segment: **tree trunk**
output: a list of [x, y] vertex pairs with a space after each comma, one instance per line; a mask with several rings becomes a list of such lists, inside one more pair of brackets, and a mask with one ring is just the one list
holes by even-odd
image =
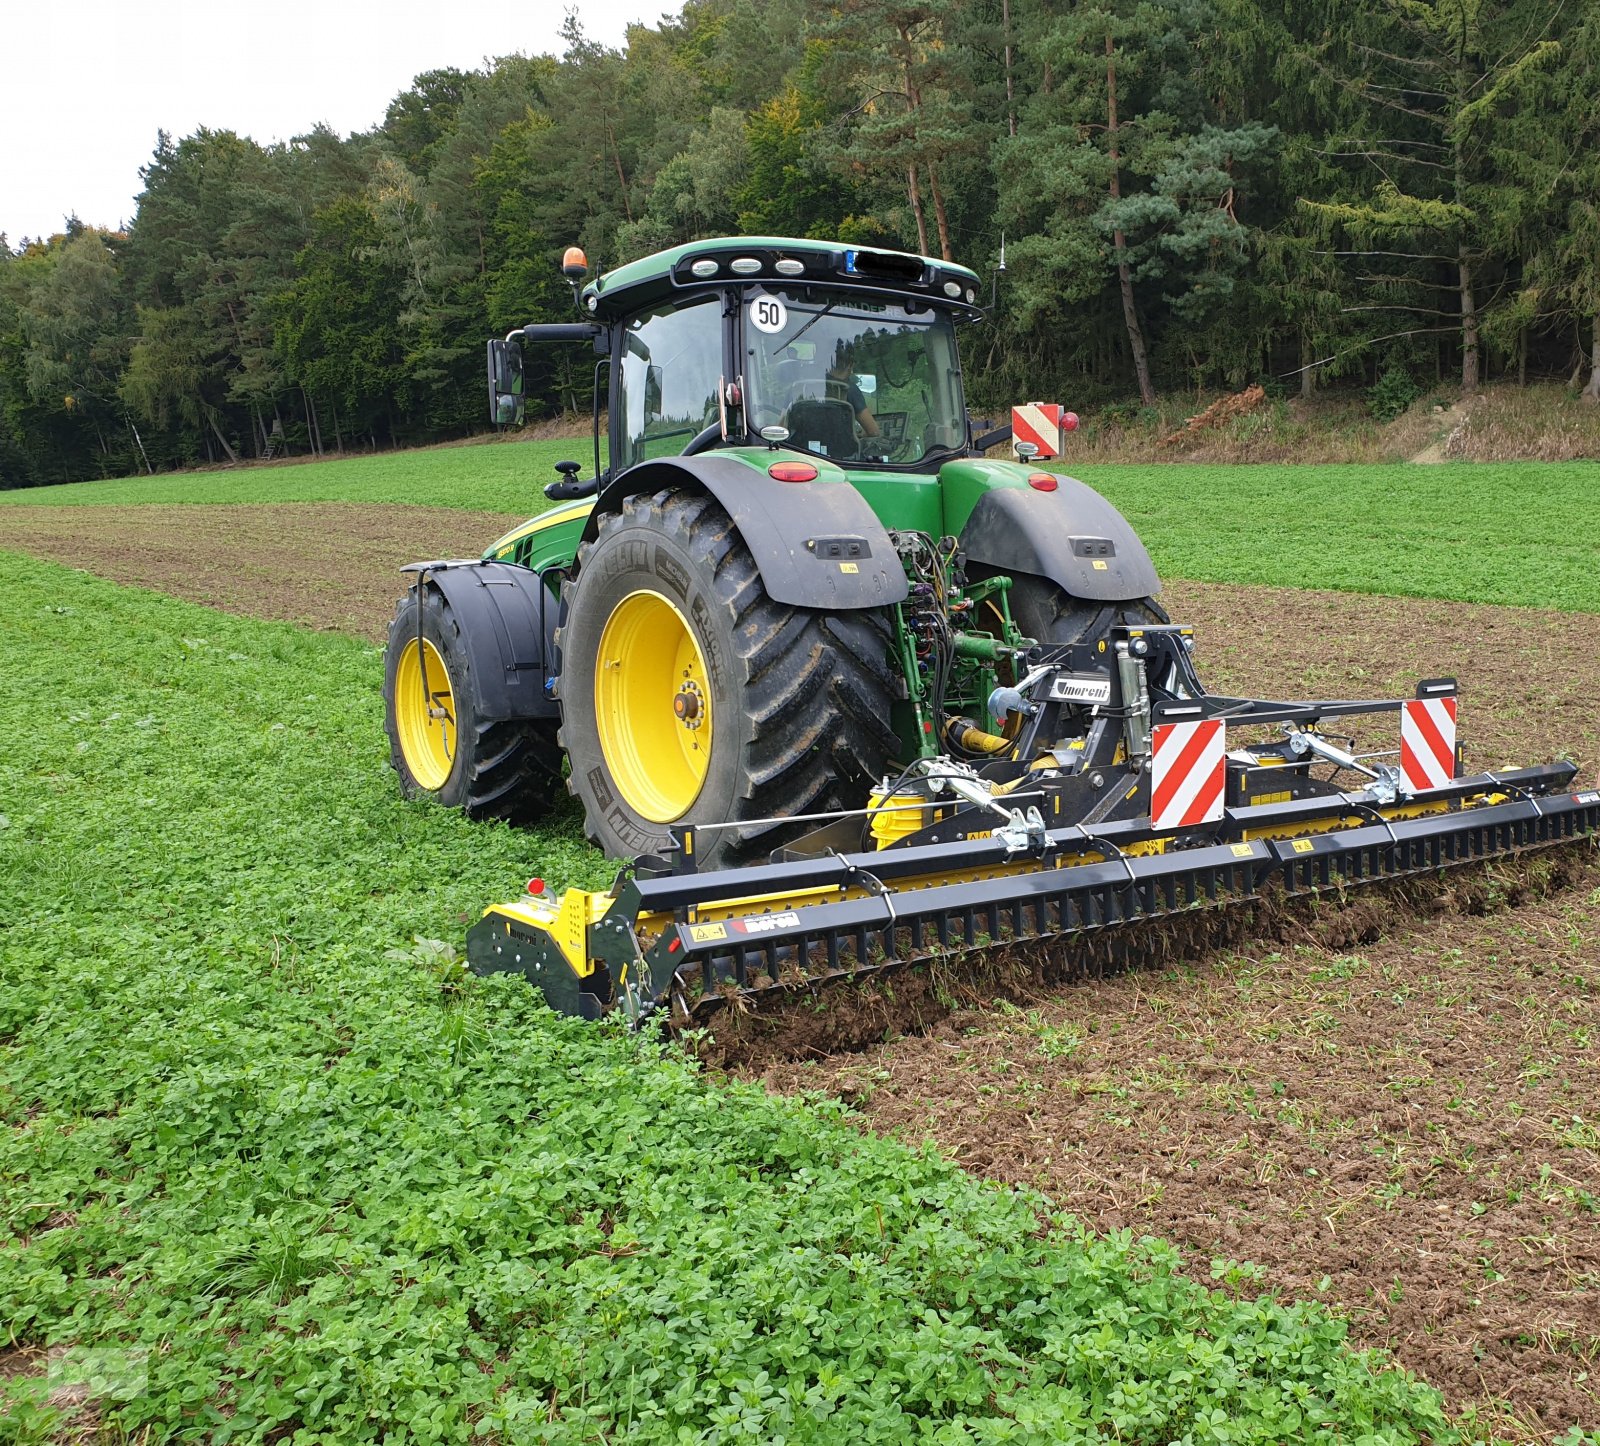
[[1008, 131], [1010, 137], [1015, 138], [1017, 131], [1014, 95], [1010, 0], [1002, 0], [1003, 35], [1004, 43], [1004, 67]]
[[914, 162], [908, 164], [908, 199], [914, 215], [917, 230], [919, 253], [927, 256], [929, 249], [926, 222], [919, 188], [917, 167]]
[[930, 161], [928, 165], [929, 183], [934, 206], [941, 258], [948, 262], [953, 260], [946, 210], [942, 192], [938, 184], [937, 171], [934, 163]]
[[127, 415], [125, 419], [135, 441], [144, 464], [147, 475], [154, 475], [153, 468], [150, 463], [140, 435], [135, 424], [132, 422], [131, 415]]
[[1316, 369], [1309, 336], [1302, 334], [1301, 341], [1301, 353], [1302, 367], [1300, 373], [1300, 394], [1303, 400], [1310, 400], [1314, 394]]
[[[1142, 402], [1145, 406], [1155, 406], [1156, 398], [1150, 376], [1145, 345], [1136, 309], [1130, 269], [1122, 257], [1125, 246], [1125, 233], [1118, 227], [1113, 234], [1114, 247], [1118, 256], [1117, 269], [1125, 322]], [[1119, 159], [1115, 59], [1113, 38], [1109, 33], [1106, 38], [1107, 76], [1108, 135], [1110, 167], [1110, 195], [1113, 201], [1120, 199]]]
[[626, 220], [631, 223], [633, 219], [627, 183], [613, 129], [608, 125], [606, 132], [607, 141], [613, 158]]
[[1462, 326], [1463, 353], [1461, 382], [1464, 393], [1472, 393], [1478, 389], [1480, 378], [1480, 351], [1478, 321], [1474, 298], [1472, 273], [1464, 245], [1458, 250], [1458, 268]]
[[[1478, 320], [1473, 289], [1473, 277], [1467, 249], [1466, 222], [1461, 222], [1462, 229], [1457, 242], [1458, 275], [1463, 349], [1461, 383], [1463, 392], [1470, 394], [1477, 390], [1480, 379], [1480, 357]], [[1454, 198], [1458, 206], [1466, 206], [1466, 161], [1463, 138], [1459, 132], [1451, 132], [1454, 191]], [[1471, 91], [1464, 50], [1458, 62], [1454, 108], [1458, 114]]]
[[1600, 404], [1600, 312], [1596, 312], [1592, 325], [1591, 372], [1590, 378], [1581, 395], [1582, 400], [1591, 404]]
[[315, 409], [308, 392], [302, 384], [301, 391], [306, 414], [308, 430], [308, 442], [314, 455], [321, 456], [322, 449]]
[[336, 451], [342, 455], [343, 449], [342, 439], [336, 405], [330, 401], [330, 408], [332, 412], [333, 423], [335, 434]]
[[239, 459], [235, 451], [218, 426], [215, 416], [208, 409], [207, 414], [207, 420], [218, 442], [230, 463], [236, 464]]

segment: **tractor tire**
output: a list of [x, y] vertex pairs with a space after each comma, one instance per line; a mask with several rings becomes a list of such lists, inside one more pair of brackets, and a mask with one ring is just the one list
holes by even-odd
[[1040, 576], [1014, 573], [1008, 600], [1012, 619], [1023, 634], [1051, 646], [1092, 641], [1106, 635], [1112, 626], [1122, 623], [1167, 623], [1169, 615], [1151, 598], [1115, 603], [1082, 600], [1069, 594], [1057, 584]]
[[[407, 798], [429, 798], [479, 819], [500, 819], [516, 824], [533, 823], [549, 813], [561, 783], [561, 760], [555, 720], [485, 718], [457, 613], [438, 589], [427, 585], [420, 594], [414, 588], [401, 599], [389, 628], [383, 691], [391, 762]], [[425, 696], [418, 647], [418, 606], [422, 608], [422, 650], [427, 686]]]
[[811, 825], [760, 821], [861, 806], [899, 748], [890, 716], [899, 678], [892, 664], [889, 614], [873, 610], [832, 613], [778, 604], [768, 596], [752, 554], [728, 514], [713, 497], [672, 488], [628, 498], [621, 511], [602, 518], [596, 538], [580, 549], [560, 628], [562, 743], [570, 760], [569, 788], [584, 806], [588, 837], [613, 857], [665, 852], [675, 824], [734, 825], [698, 833], [696, 859], [700, 868], [729, 867], [761, 859]]

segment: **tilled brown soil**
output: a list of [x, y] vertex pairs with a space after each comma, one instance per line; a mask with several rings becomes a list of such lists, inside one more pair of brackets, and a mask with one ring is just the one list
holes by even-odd
[[[1252, 1269], [1219, 1267], [1225, 1286], [1321, 1299], [1350, 1316], [1359, 1341], [1391, 1347], [1398, 1359], [1513, 1436], [1551, 1440], [1572, 1425], [1600, 1426], [1600, 862], [1585, 854], [1555, 893], [1500, 910], [1494, 871], [1425, 920], [1410, 922], [1398, 904], [1356, 913], [1351, 927], [1277, 928], [1271, 944], [1235, 946], [1213, 963], [1152, 968], [1014, 1004], [948, 1014], [925, 1035], [802, 1062], [744, 1060], [776, 1089], [838, 1092], [857, 1106], [864, 1126], [933, 1140], [980, 1175], [1038, 1186], [1098, 1226], [1168, 1236], [1192, 1254], [1197, 1275], [1216, 1259], [1253, 1261]], [[1304, 591], [1179, 583], [1163, 599], [1175, 617], [1197, 626], [1199, 669], [1213, 690], [1276, 696], [1405, 696], [1418, 676], [1458, 673], [1469, 766], [1492, 767], [1570, 755], [1590, 781], [1600, 760], [1600, 616]], [[515, 518], [417, 508], [312, 505], [0, 509], [0, 548], [13, 547], [225, 609], [380, 639], [402, 581], [394, 568], [416, 558], [475, 554]], [[1396, 746], [1368, 732], [1363, 747]]]
[[0, 545], [64, 563], [125, 583], [142, 586], [234, 613], [352, 634], [380, 642], [405, 583], [397, 568], [416, 560], [475, 556], [520, 518], [436, 508], [334, 503], [244, 505], [12, 506], [0, 509]]
[[1217, 1261], [1248, 1260], [1259, 1270], [1218, 1274], [1231, 1287], [1323, 1300], [1350, 1316], [1358, 1342], [1389, 1347], [1400, 1362], [1517, 1438], [1552, 1438], [1575, 1424], [1600, 1425], [1600, 861], [1581, 855], [1577, 875], [1550, 897], [1483, 914], [1452, 912], [1353, 949], [1327, 949], [1308, 931], [1303, 943], [1072, 987], [1026, 1006], [953, 1013], [930, 1032], [856, 1054], [769, 1065], [762, 1076], [776, 1090], [821, 1090], [852, 1102], [869, 1128], [933, 1141], [977, 1175], [1036, 1186], [1098, 1226], [1166, 1236], [1189, 1253], [1199, 1276]]
[[[1588, 778], [1600, 763], [1600, 616], [1254, 586], [1175, 583], [1162, 598], [1174, 618], [1197, 626], [1199, 670], [1213, 692], [1258, 692], [1262, 696], [1408, 696], [1417, 678], [1456, 672], [1463, 687], [1461, 728], [1473, 767], [1536, 762], [1561, 752], [1580, 761]], [[422, 558], [472, 556], [520, 519], [506, 515], [384, 505], [298, 504], [83, 507], [9, 506], [0, 510], [0, 544], [243, 615], [285, 620], [380, 641], [403, 582], [397, 567]], [[1397, 741], [1373, 738], [1368, 747], [1397, 746]]]

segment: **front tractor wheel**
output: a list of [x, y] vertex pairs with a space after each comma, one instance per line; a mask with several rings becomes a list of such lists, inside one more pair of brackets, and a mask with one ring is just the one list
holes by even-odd
[[385, 659], [384, 700], [391, 761], [407, 797], [430, 797], [447, 806], [460, 807], [471, 817], [530, 823], [548, 813], [560, 783], [560, 756], [554, 721], [528, 719], [498, 720], [486, 717], [456, 612], [437, 587], [425, 586], [402, 597], [389, 629]]
[[894, 692], [888, 617], [876, 611], [829, 613], [775, 603], [767, 594], [754, 559], [726, 511], [713, 498], [675, 489], [628, 499], [621, 512], [604, 517], [595, 540], [581, 549], [560, 635], [562, 739], [571, 763], [569, 788], [585, 806], [588, 836], [614, 857], [666, 851], [673, 825], [697, 824], [697, 862], [704, 869], [759, 860], [807, 827], [766, 820], [860, 806], [898, 748], [890, 717]]

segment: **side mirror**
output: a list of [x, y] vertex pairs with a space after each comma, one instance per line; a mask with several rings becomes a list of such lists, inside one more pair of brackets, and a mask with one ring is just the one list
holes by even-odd
[[489, 340], [487, 344], [487, 370], [491, 421], [497, 425], [520, 426], [525, 418], [524, 376], [521, 347], [516, 341]]

